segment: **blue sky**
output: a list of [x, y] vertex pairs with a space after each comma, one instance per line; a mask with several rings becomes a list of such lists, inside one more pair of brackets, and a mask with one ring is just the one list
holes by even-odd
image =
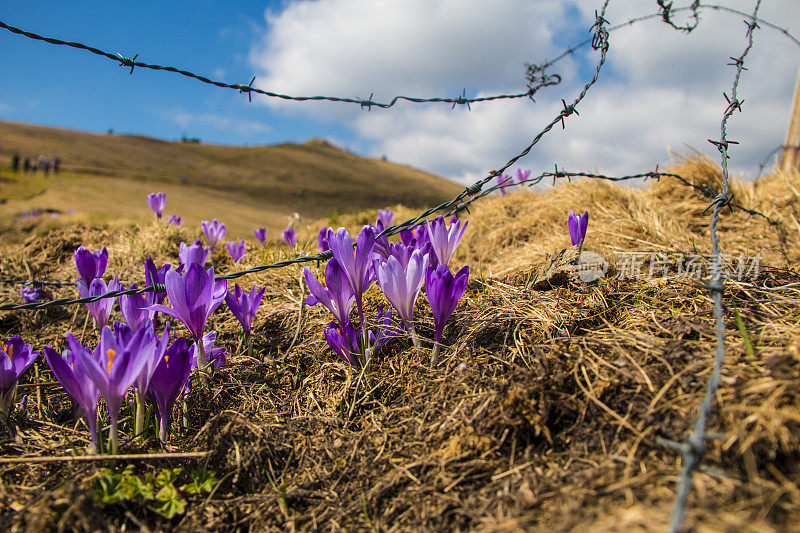
[[[304, 141], [311, 137], [346, 137], [345, 129], [333, 123], [320, 123], [310, 118], [299, 121], [256, 105], [247, 105], [235, 91], [216, 88], [177, 75], [140, 69], [132, 74], [104, 58], [63, 46], [54, 46], [0, 30], [0, 118], [98, 132], [113, 128], [118, 132], [141, 133], [167, 139], [177, 139], [185, 135], [210, 142], [232, 144], [268, 144], [289, 141]], [[211, 78], [234, 83], [248, 83], [254, 71], [248, 60], [250, 45], [265, 32], [264, 9], [280, 9], [281, 2], [218, 2], [200, 0], [193, 2], [66, 2], [61, 1], [5, 2], [0, 12], [0, 21], [43, 35], [81, 42], [107, 51], [132, 57], [136, 53], [146, 62], [179, 67]]]
[[[84, 43], [151, 63], [175, 66], [230, 83], [246, 83], [255, 75], [258, 88], [297, 95], [321, 94], [387, 100], [397, 94], [453, 97], [466, 87], [468, 97], [525, 90], [523, 63], [545, 61], [586, 36], [601, 0], [403, 0], [296, 0], [279, 2], [108, 2], [6, 1], [0, 10], [0, 20], [36, 33]], [[252, 104], [231, 90], [213, 87], [175, 74], [138, 69], [132, 74], [108, 60], [79, 50], [42, 43], [0, 30], [0, 119], [102, 132], [137, 133], [168, 139], [195, 136], [206, 142], [233, 144], [268, 144], [320, 137], [364, 155], [381, 156], [468, 183], [518, 153], [561, 108], [561, 97], [571, 101], [591, 74], [597, 54], [587, 47], [556, 65], [551, 71], [564, 77], [561, 86], [540, 90], [535, 103], [525, 100], [473, 104], [471, 112], [444, 104], [400, 104], [391, 109], [367, 112], [348, 104], [283, 102], [254, 95]], [[688, 35], [674, 31], [655, 19], [613, 33], [607, 66], [575, 116], [569, 118], [566, 131], [554, 130], [519, 166], [537, 171], [554, 167], [622, 174], [647, 170], [695, 147], [718, 160], [705, 139], [717, 137], [724, 104], [721, 93], [730, 89], [733, 71], [725, 64], [746, 45], [741, 16], [705, 11], [699, 29]], [[741, 143], [732, 154], [731, 169], [745, 177], [753, 174], [766, 153], [783, 142], [800, 58], [800, 48], [775, 31], [760, 29], [739, 92], [747, 100], [742, 112], [731, 119], [729, 133]], [[800, 34], [800, 13], [795, 0], [770, 0], [762, 6], [761, 16]], [[656, 11], [655, 1], [612, 0], [607, 15], [612, 24]], [[753, 0], [726, 0], [724, 5], [751, 12]]]

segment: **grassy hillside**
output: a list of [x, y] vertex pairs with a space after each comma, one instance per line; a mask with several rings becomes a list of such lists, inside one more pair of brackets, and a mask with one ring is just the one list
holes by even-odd
[[[108, 529], [331, 531], [667, 531], [681, 459], [663, 440], [684, 442], [711, 373], [716, 340], [708, 290], [674, 271], [691, 255], [709, 253], [707, 199], [668, 178], [643, 189], [625, 189], [603, 182], [580, 181], [546, 192], [521, 191], [477, 201], [451, 267], [470, 266], [470, 284], [445, 332], [440, 360], [430, 364], [433, 319], [425, 296], [420, 294], [415, 319], [423, 347], [401, 341], [377, 350], [364, 387], [357, 371], [338, 359], [324, 341], [323, 330], [332, 317], [321, 305], [306, 307], [298, 264], [241, 277], [240, 286], [266, 286], [266, 295], [253, 323], [253, 358], [244, 352], [240, 325], [223, 305], [209, 321], [229, 360], [208, 385], [196, 384], [188, 396], [185, 429], [176, 405], [173, 439], [165, 447], [149, 432], [144, 440], [134, 439], [129, 404], [122, 409], [123, 453], [200, 452], [204, 458], [157, 457], [116, 462], [117, 473], [129, 463], [141, 479], [181, 466], [179, 486], [195, 468], [213, 471], [221, 482], [212, 494], [191, 496], [184, 511], [167, 521], [141, 498], [103, 505], [98, 486], [103, 464], [72, 462], [33, 463], [29, 457], [79, 455], [88, 441], [67, 396], [41, 359], [23, 376], [19, 390], [29, 398], [0, 432], [0, 530], [94, 530], [102, 523]], [[688, 501], [687, 531], [790, 531], [800, 523], [800, 313], [798, 225], [800, 174], [793, 171], [731, 186], [737, 200], [781, 222], [774, 226], [740, 211], [724, 212], [719, 227], [724, 254], [761, 256], [760, 270], [725, 282], [726, 359], [708, 430], [713, 433]], [[12, 245], [0, 243], [0, 277], [75, 279], [72, 251], [80, 244], [109, 250], [108, 276], [141, 284], [143, 258], [176, 263], [177, 243], [190, 237], [187, 228], [150, 224], [121, 228], [70, 226]], [[542, 284], [534, 282], [546, 256], [569, 245], [566, 216], [569, 209], [589, 209], [591, 216], [585, 247], [609, 260], [609, 275], [589, 285], [573, 277]], [[98, 333], [84, 326], [83, 306], [0, 314], [0, 337], [18, 334], [35, 345], [61, 345], [68, 330], [94, 347]], [[250, 245], [242, 265], [234, 265], [219, 248], [214, 258], [217, 273], [225, 273], [288, 257], [287, 247]], [[673, 170], [696, 184], [720, 186], [720, 170], [708, 161], [694, 161]], [[641, 278], [618, 276], [621, 258], [634, 252], [645, 255]], [[655, 251], [670, 255], [670, 278], [646, 275]], [[20, 302], [19, 285], [0, 285], [0, 302]], [[373, 212], [331, 220], [356, 230]], [[375, 285], [365, 297], [370, 319], [382, 297]], [[300, 252], [315, 250], [314, 232], [300, 233]], [[75, 287], [54, 288], [54, 297], [75, 296]], [[395, 213], [403, 220], [416, 211], [403, 207]], [[321, 275], [324, 266], [307, 265]]]
[[[168, 195], [167, 212], [182, 215], [186, 224], [196, 225], [201, 220], [215, 217], [225, 219], [231, 237], [250, 236], [253, 228], [263, 225], [274, 235], [286, 226], [288, 216], [297, 211], [305, 219], [326, 217], [334, 213], [355, 212], [398, 204], [419, 207], [441, 202], [459, 191], [458, 185], [431, 174], [385, 161], [361, 157], [334, 147], [322, 140], [312, 140], [303, 144], [243, 147], [164, 141], [141, 136], [95, 134], [0, 121], [0, 165], [4, 181], [0, 182], [0, 199], [8, 200], [0, 208], [0, 214], [5, 221], [12, 220], [16, 214], [33, 208], [62, 212], [75, 209], [77, 220], [98, 221], [143, 221], [152, 216], [145, 200], [148, 192], [163, 191]], [[8, 168], [14, 152], [23, 157], [58, 156], [66, 173], [55, 179], [10, 174]]]

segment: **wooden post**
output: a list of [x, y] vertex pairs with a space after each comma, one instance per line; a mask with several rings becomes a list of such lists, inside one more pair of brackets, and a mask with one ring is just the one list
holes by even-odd
[[798, 155], [800, 151], [800, 73], [799, 71], [793, 102], [788, 131], [780, 163], [780, 171], [787, 172], [798, 167]]

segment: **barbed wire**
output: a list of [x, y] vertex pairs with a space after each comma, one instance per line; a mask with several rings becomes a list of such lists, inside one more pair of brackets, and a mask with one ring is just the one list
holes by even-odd
[[[670, 16], [673, 14], [691, 10], [694, 12], [705, 9], [729, 13], [747, 17], [749, 14], [726, 6], [715, 4], [700, 4], [689, 6], [669, 9]], [[591, 43], [591, 38], [587, 38], [566, 49], [560, 54], [552, 59], [539, 64], [528, 65], [529, 69], [532, 68], [543, 71], [568, 56], [573, 54]], [[663, 13], [660, 9], [658, 12], [650, 14], [632, 18], [624, 22], [613, 25], [608, 28], [608, 32], [611, 33], [629, 26], [648, 20], [660, 18], [663, 20]], [[764, 19], [758, 18], [757, 23], [781, 33], [796, 45], [800, 46], [800, 39], [792, 34], [787, 28], [779, 26]], [[680, 27], [676, 29], [684, 29]]]
[[749, 21], [745, 20], [747, 27], [747, 45], [740, 56], [732, 59], [731, 65], [736, 69], [730, 96], [722, 93], [728, 105], [723, 114], [720, 127], [720, 140], [708, 140], [718, 148], [721, 155], [722, 179], [723, 190], [714, 199], [707, 209], [713, 207], [710, 229], [713, 256], [711, 281], [706, 284], [714, 304], [713, 312], [715, 317], [717, 342], [712, 375], [707, 384], [706, 393], [699, 406], [697, 418], [686, 441], [681, 444], [673, 444], [682, 454], [683, 466], [678, 482], [676, 499], [671, 518], [670, 532], [677, 533], [684, 519], [688, 494], [690, 490], [694, 470], [697, 469], [705, 453], [706, 441], [709, 437], [706, 431], [707, 421], [718, 386], [725, 357], [725, 327], [722, 302], [724, 287], [722, 280], [721, 252], [717, 227], [722, 209], [730, 204], [727, 160], [729, 146], [738, 143], [727, 139], [727, 122], [736, 110], [741, 111], [742, 102], [738, 98], [738, 85], [744, 68], [744, 61], [753, 45], [753, 37], [755, 29], [759, 28], [757, 18], [761, 0], [756, 0], [754, 9]]
[[[618, 182], [640, 179], [658, 179], [664, 177], [675, 178], [684, 185], [694, 189], [711, 200], [719, 194], [711, 187], [702, 187], [675, 173], [651, 171], [623, 176], [610, 176], [601, 174], [560, 170], [556, 167], [555, 172], [543, 172], [537, 176], [513, 182], [511, 177], [486, 189], [457, 205], [443, 216], [452, 216], [469, 209], [470, 205], [493, 193], [507, 188], [523, 186], [531, 187], [540, 183], [546, 179], [568, 179], [582, 177]], [[65, 299], [61, 301], [42, 302], [38, 305], [34, 304], [22, 304], [15, 306], [0, 306], [0, 311], [11, 310], [33, 310], [66, 303], [89, 303], [107, 297], [145, 293], [154, 291], [165, 292], [160, 284], [156, 289], [151, 288], [129, 289], [110, 292], [102, 296], [77, 299]], [[259, 265], [250, 269], [217, 276], [215, 280], [230, 280], [268, 269], [279, 268], [293, 264], [328, 260], [332, 255], [328, 252], [321, 253], [278, 262], [267, 265]], [[0, 279], [0, 284], [44, 285], [53, 286], [75, 286], [75, 282], [58, 282], [31, 280]], [[731, 200], [730, 207], [764, 219], [771, 225], [778, 225], [782, 223], [757, 210], [745, 207]], [[416, 226], [424, 224], [428, 219], [417, 222]], [[404, 229], [391, 232], [392, 236]]]
[[393, 97], [387, 104], [372, 100], [373, 95], [366, 99], [316, 95], [312, 96], [295, 96], [268, 91], [254, 87], [255, 77], [247, 84], [221, 82], [183, 69], [137, 61], [138, 53], [131, 58], [124, 56], [120, 53], [113, 54], [83, 43], [63, 40], [44, 36], [12, 26], [0, 20], [0, 27], [16, 34], [55, 45], [65, 46], [87, 51], [93, 54], [118, 62], [119, 66], [130, 67], [129, 75], [133, 73], [135, 67], [175, 73], [218, 87], [236, 90], [243, 96], [247, 94], [249, 101], [252, 101], [252, 93], [257, 93], [268, 97], [294, 101], [324, 101], [356, 104], [368, 110], [373, 107], [390, 108], [400, 101], [415, 103], [449, 103], [453, 105], [464, 105], [468, 107], [473, 103], [497, 100], [528, 98], [533, 99], [534, 95], [540, 88], [559, 84], [562, 79], [558, 76], [545, 76], [537, 79], [538, 83], [529, 85], [527, 91], [514, 94], [503, 94], [470, 98], [466, 97], [466, 89], [458, 96], [451, 98], [436, 97], [432, 98], [422, 98], [399, 95]]
[[[684, 185], [694, 189], [710, 199], [715, 199], [719, 193], [709, 186], [704, 187], [696, 184], [678, 174], [656, 170], [623, 176], [610, 176], [596, 173], [578, 172], [569, 172], [556, 168], [554, 172], [544, 172], [535, 177], [515, 182], [510, 177], [502, 183], [477, 195], [471, 201], [477, 200], [497, 190], [523, 185], [529, 187], [538, 184], [547, 178], [553, 178], [554, 182], [559, 178], [583, 177], [615, 182], [629, 181], [636, 179], [657, 179], [664, 177], [669, 177], [677, 179]], [[781, 221], [773, 219], [762, 212], [755, 209], [745, 207], [731, 200], [727, 205], [732, 209], [738, 209], [751, 215], [762, 217], [772, 226], [781, 225]]]
[[683, 26], [679, 26], [672, 20], [673, 10], [673, 1], [657, 0], [657, 3], [662, 20], [675, 29], [680, 31], [684, 31], [688, 33], [692, 31], [698, 26], [700, 21], [698, 11], [700, 0], [694, 0], [691, 6], [686, 7], [692, 12], [692, 21]]
[[756, 175], [756, 179], [761, 177], [764, 169], [769, 163], [770, 159], [772, 159], [777, 153], [790, 148], [800, 149], [800, 145], [789, 145], [781, 144], [772, 149], [759, 164], [758, 171]]
[[70, 286], [75, 286], [74, 282], [51, 281], [31, 279], [29, 280], [21, 280], [5, 278], [0, 278], [0, 284], [13, 285], [24, 285], [38, 287], [44, 287], [49, 286], [53, 287]]

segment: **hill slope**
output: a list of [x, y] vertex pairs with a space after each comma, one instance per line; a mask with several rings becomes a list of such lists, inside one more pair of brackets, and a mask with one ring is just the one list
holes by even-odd
[[[130, 206], [130, 199], [149, 191], [166, 190], [169, 197], [168, 210], [192, 218], [196, 211], [219, 200], [234, 210], [244, 209], [249, 225], [262, 224], [272, 230], [283, 229], [286, 215], [296, 211], [306, 218], [324, 217], [334, 212], [352, 212], [401, 203], [415, 208], [441, 202], [458, 192], [460, 186], [429, 173], [385, 161], [361, 157], [336, 148], [322, 140], [312, 140], [303, 144], [244, 147], [166, 141], [135, 135], [104, 135], [0, 121], [0, 160], [5, 168], [15, 152], [22, 157], [59, 156], [65, 171], [74, 175], [68, 183], [56, 182], [43, 188], [61, 187], [59, 191], [49, 191], [52, 201], [68, 202], [77, 211], [85, 210], [89, 215], [96, 214], [95, 206], [107, 200], [123, 209], [125, 217], [149, 216], [145, 199]], [[172, 211], [184, 193], [193, 199], [185, 205], [191, 212]], [[209, 205], [208, 213], [219, 213], [218, 205]], [[102, 191], [103, 199], [92, 194], [98, 189]], [[109, 187], [108, 179], [114, 179], [113, 187]], [[127, 207], [136, 207], [129, 213]]]

